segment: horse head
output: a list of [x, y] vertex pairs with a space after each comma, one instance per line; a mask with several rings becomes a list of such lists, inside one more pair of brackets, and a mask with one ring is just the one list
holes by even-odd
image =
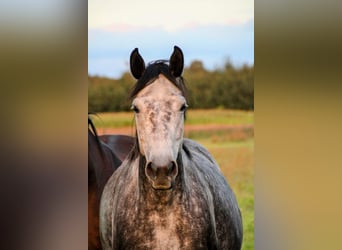
[[163, 61], [157, 61], [145, 67], [144, 61], [137, 48], [132, 51], [130, 58], [130, 64], [132, 75], [138, 80], [131, 95], [132, 99], [132, 109], [135, 113], [136, 126], [139, 150], [141, 155], [145, 157], [146, 161], [145, 168], [145, 174], [154, 189], [159, 190], [167, 190], [172, 188], [179, 172], [177, 158], [181, 148], [183, 139], [184, 123], [185, 112], [187, 107], [186, 100], [184, 94], [184, 84], [181, 76], [184, 64], [183, 54], [180, 48], [175, 46], [168, 65]]

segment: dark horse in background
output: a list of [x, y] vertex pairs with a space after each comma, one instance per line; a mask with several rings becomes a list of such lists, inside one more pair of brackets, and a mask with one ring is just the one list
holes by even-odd
[[182, 50], [175, 46], [168, 65], [163, 61], [156, 61], [145, 68], [145, 64], [137, 49], [133, 50], [130, 59], [131, 73], [138, 80], [131, 93], [132, 109], [135, 113], [136, 132], [137, 132], [136, 142], [132, 151], [110, 178], [104, 188], [100, 205], [100, 235], [103, 249], [241, 249], [243, 234], [241, 214], [234, 194], [215, 161], [208, 151], [202, 146], [194, 141], [183, 138], [185, 113], [187, 106], [184, 81], [181, 75], [183, 70], [184, 62]]
[[106, 135], [98, 136], [94, 125], [91, 119], [88, 116], [88, 249], [102, 249], [99, 236], [99, 207], [100, 199], [104, 186], [109, 178], [113, 173], [121, 164], [124, 158], [128, 155], [132, 148], [134, 143], [133, 137], [121, 135]]

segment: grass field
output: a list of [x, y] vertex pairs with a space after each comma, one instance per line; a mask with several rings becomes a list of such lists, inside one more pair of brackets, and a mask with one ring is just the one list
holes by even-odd
[[[254, 186], [253, 182], [254, 176], [254, 129], [253, 125], [254, 121], [254, 112], [236, 111], [219, 109], [217, 110], [188, 110], [187, 116], [186, 125], [195, 125], [200, 126], [200, 129], [192, 130], [190, 129], [185, 132], [185, 137], [195, 140], [205, 146], [213, 156], [219, 165], [222, 171], [236, 195], [243, 218], [244, 233], [244, 237], [242, 249], [247, 250], [254, 249]], [[132, 127], [134, 123], [132, 112], [124, 112], [122, 113], [104, 113], [98, 114], [98, 118], [93, 119], [95, 124], [99, 128], [109, 128]], [[210, 129], [207, 128], [214, 124], [218, 126]], [[221, 126], [219, 125], [234, 125], [233, 127]]]
[[[239, 125], [253, 125], [254, 113], [252, 112], [230, 110], [218, 109], [212, 109], [208, 110], [191, 110], [187, 111], [186, 120], [185, 124], [192, 125], [200, 125], [217, 124], [224, 125], [222, 124]], [[134, 124], [133, 116], [133, 112], [117, 112], [115, 113], [98, 113], [97, 118], [93, 119], [96, 127], [107, 128], [111, 128], [128, 127]]]

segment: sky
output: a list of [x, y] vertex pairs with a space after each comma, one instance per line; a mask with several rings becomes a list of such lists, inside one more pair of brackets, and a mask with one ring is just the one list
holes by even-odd
[[175, 45], [179, 46], [184, 54], [185, 66], [189, 66], [192, 61], [201, 60], [206, 68], [210, 70], [223, 66], [227, 60], [238, 66], [244, 64], [254, 64], [254, 0], [248, 0], [185, 0], [159, 1], [153, 0], [88, 0], [88, 74], [115, 78], [119, 78], [124, 72], [129, 71], [129, 57], [132, 50], [137, 47], [146, 63], [159, 59], [169, 59]]

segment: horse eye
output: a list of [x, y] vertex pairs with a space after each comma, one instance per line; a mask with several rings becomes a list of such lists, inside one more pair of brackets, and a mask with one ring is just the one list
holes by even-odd
[[181, 107], [180, 110], [182, 112], [184, 112], [188, 106], [185, 102]]
[[135, 113], [139, 113], [139, 109], [134, 105], [132, 105], [131, 107], [131, 111], [132, 109]]

